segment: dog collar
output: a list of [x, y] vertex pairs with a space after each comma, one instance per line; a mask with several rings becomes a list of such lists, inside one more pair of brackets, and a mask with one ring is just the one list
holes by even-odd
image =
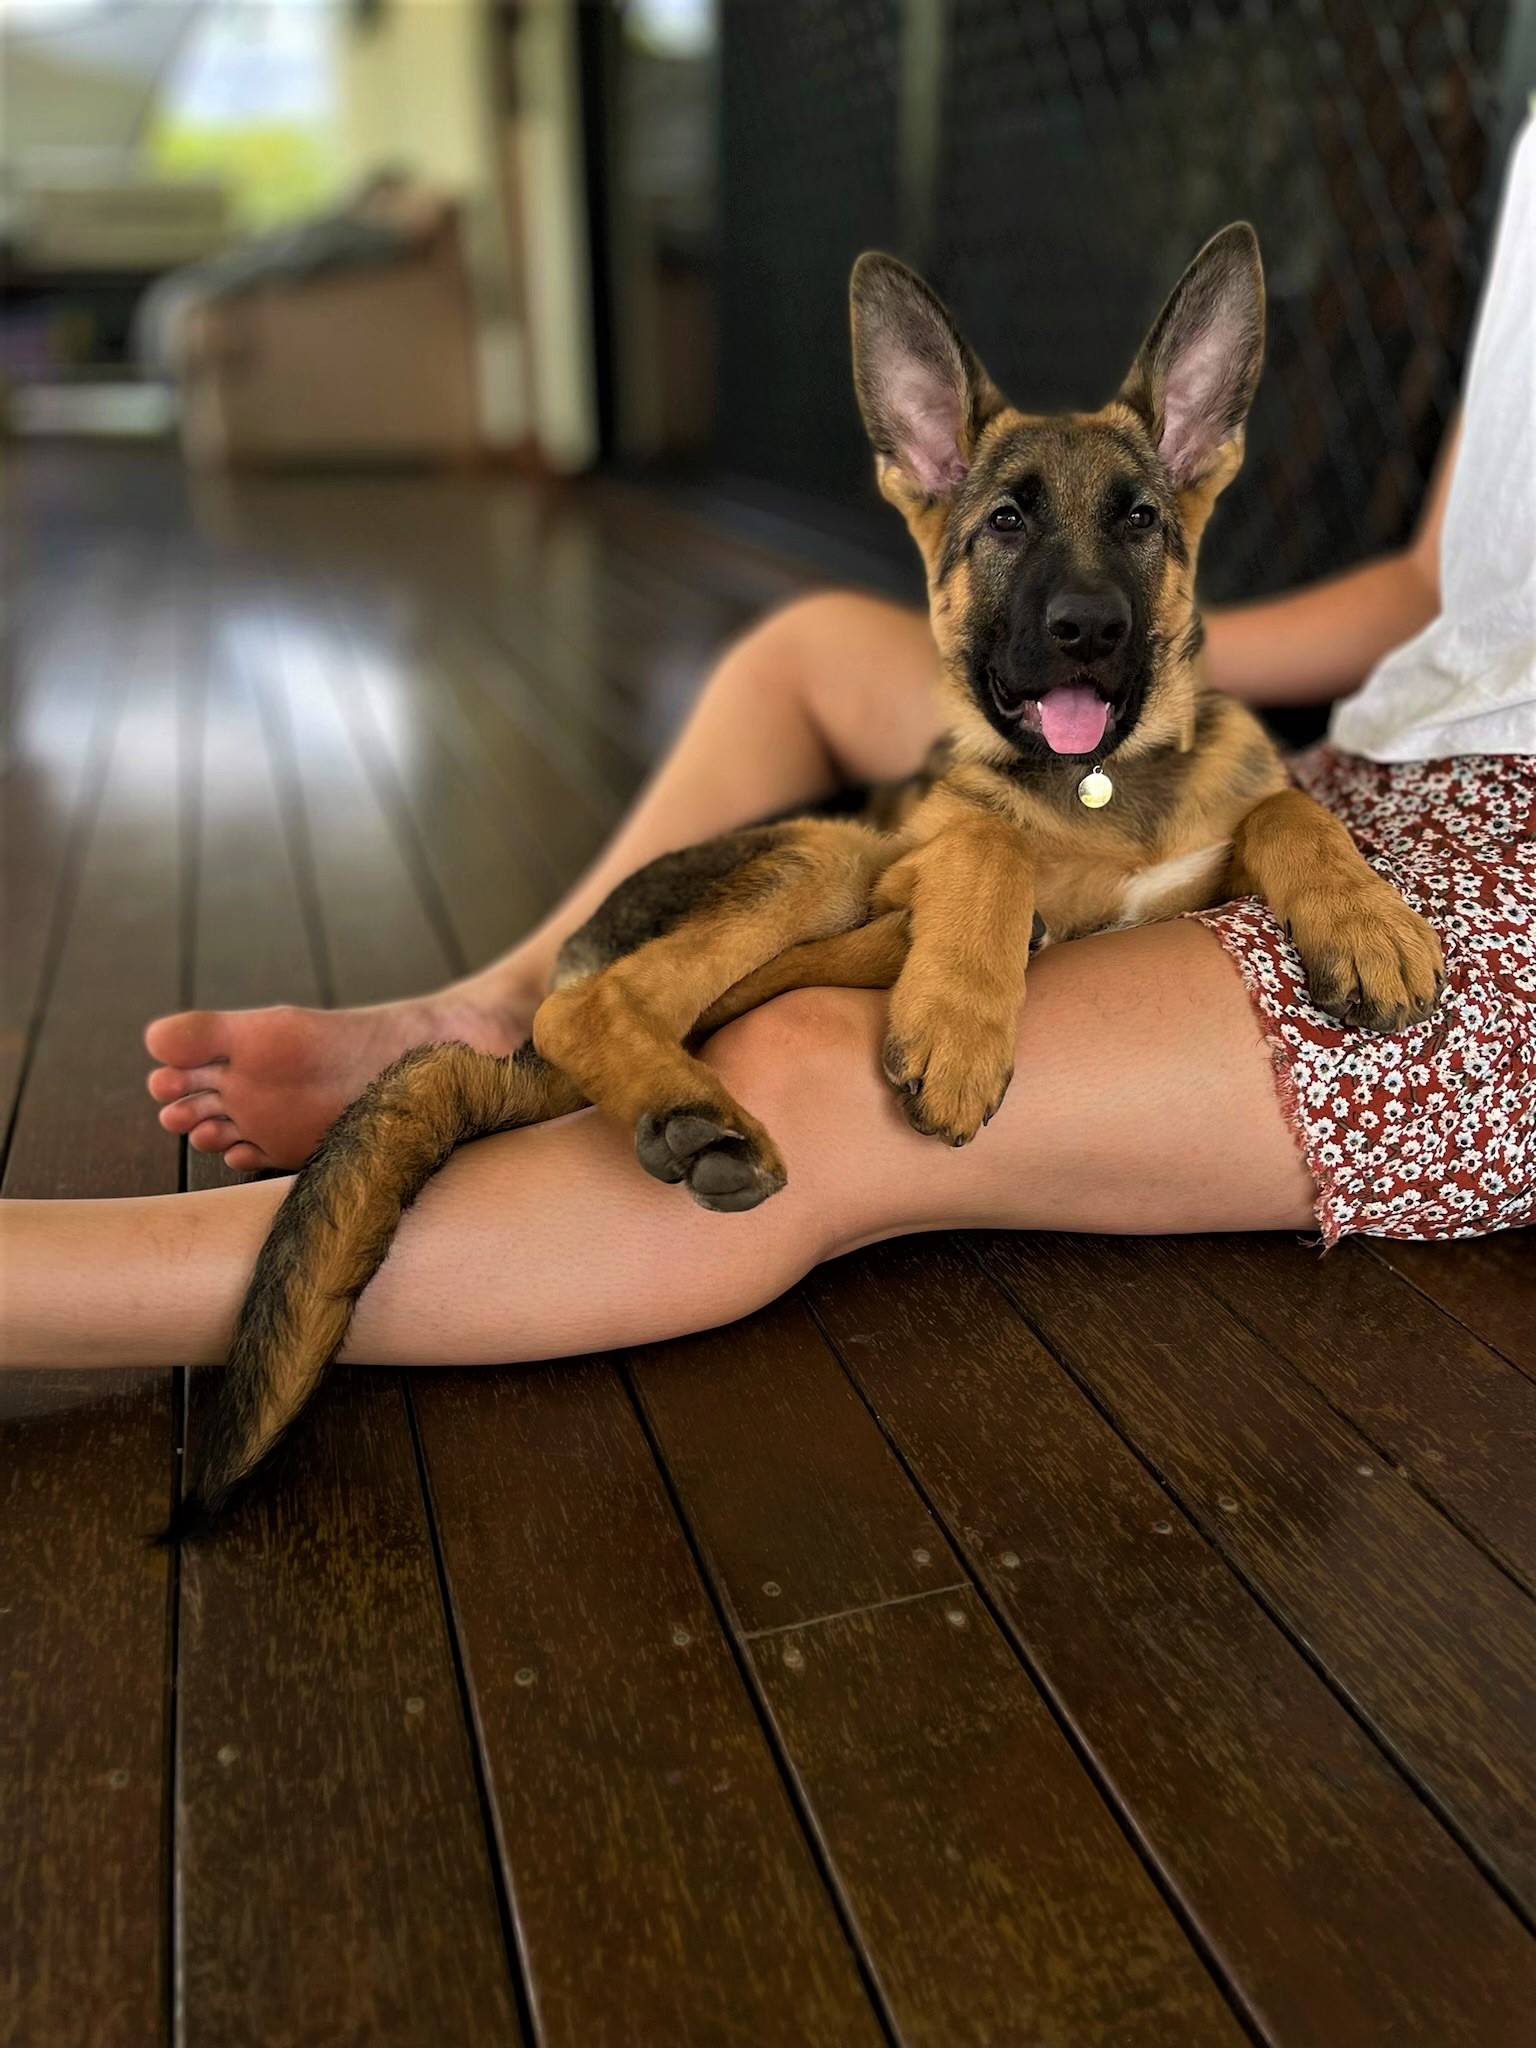
[[1088, 773], [1078, 784], [1076, 792], [1079, 801], [1086, 807], [1093, 810], [1101, 808], [1109, 803], [1114, 793], [1114, 785], [1110, 777], [1099, 768]]

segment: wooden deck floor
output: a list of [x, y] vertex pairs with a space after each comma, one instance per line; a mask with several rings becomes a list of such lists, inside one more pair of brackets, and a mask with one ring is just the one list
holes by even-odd
[[[1531, 2042], [1536, 1990], [1536, 1310], [1529, 1237], [1451, 1248], [1348, 1247], [1325, 1262], [1288, 1239], [1149, 1243], [969, 1237], [886, 1247], [840, 1263], [744, 1326], [681, 1343], [530, 1371], [344, 1374], [227, 1539], [178, 1559], [142, 1547], [176, 1488], [181, 1376], [7, 1383], [0, 1435], [0, 2038], [21, 2048], [503, 2044], [1063, 2044], [1063, 2048], [1510, 2048]], [[794, 570], [617, 493], [425, 482], [253, 484], [189, 510], [159, 464], [31, 456], [12, 486], [32, 536], [14, 614], [0, 1093], [12, 1116], [5, 1194], [150, 1195], [218, 1176], [156, 1127], [143, 1087], [142, 1021], [181, 1003], [359, 1002], [434, 983], [510, 942], [597, 844], [724, 634], [799, 583]]]

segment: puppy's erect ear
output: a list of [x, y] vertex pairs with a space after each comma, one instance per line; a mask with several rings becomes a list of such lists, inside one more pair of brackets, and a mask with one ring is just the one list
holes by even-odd
[[1256, 388], [1262, 364], [1264, 333], [1264, 283], [1256, 236], [1248, 223], [1238, 222], [1222, 230], [1207, 243], [1187, 269], [1151, 329], [1119, 396], [1143, 418], [1174, 478], [1181, 489], [1201, 482], [1216, 468], [1224, 445], [1238, 440]]
[[979, 428], [1001, 400], [939, 299], [919, 276], [898, 260], [881, 252], [867, 252], [855, 263], [851, 283], [854, 379], [860, 410], [876, 454], [897, 466], [914, 489], [928, 498], [946, 497], [965, 478]]

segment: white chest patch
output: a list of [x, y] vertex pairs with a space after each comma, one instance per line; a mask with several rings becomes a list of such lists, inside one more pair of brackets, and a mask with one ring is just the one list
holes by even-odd
[[1178, 909], [1201, 907], [1206, 900], [1205, 891], [1214, 891], [1230, 855], [1231, 840], [1224, 840], [1138, 871], [1125, 884], [1121, 898], [1121, 925], [1128, 927], [1153, 921]]

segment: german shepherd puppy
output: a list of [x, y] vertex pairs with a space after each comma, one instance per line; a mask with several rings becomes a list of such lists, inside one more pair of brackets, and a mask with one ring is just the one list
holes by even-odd
[[956, 1147], [973, 1139], [1005, 1097], [1031, 947], [1168, 917], [1243, 894], [1262, 896], [1293, 938], [1317, 1004], [1345, 1023], [1388, 1032], [1429, 1014], [1441, 984], [1437, 937], [1366, 864], [1339, 821], [1291, 787], [1265, 730], [1243, 706], [1201, 689], [1194, 579], [1198, 543], [1217, 496], [1237, 471], [1263, 349], [1263, 282], [1254, 233], [1238, 223], [1204, 247], [1172, 293], [1116, 396], [1097, 413], [1034, 417], [1007, 405], [929, 287], [891, 256], [866, 253], [851, 277], [855, 385], [883, 493], [903, 514], [924, 559], [949, 727], [942, 762], [899, 801], [889, 830], [862, 819], [809, 818], [769, 824], [662, 858], [621, 886], [566, 946], [528, 1047], [501, 1059], [448, 1043], [407, 1053], [347, 1109], [287, 1195], [261, 1253], [225, 1371], [191, 1452], [188, 1495], [171, 1534], [202, 1529], [294, 1418], [341, 1347], [357, 1298], [384, 1258], [403, 1210], [460, 1142], [596, 1104], [634, 1129], [640, 1166], [714, 1211], [747, 1211], [785, 1185], [786, 1167], [771, 1137], [687, 1045], [781, 990], [812, 984], [890, 988], [884, 1067], [914, 1128]]

